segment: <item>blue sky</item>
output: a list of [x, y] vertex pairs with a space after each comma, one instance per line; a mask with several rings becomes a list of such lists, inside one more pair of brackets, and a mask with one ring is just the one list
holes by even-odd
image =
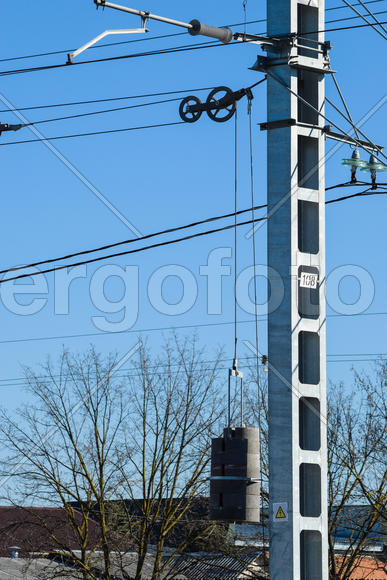
[[[131, 232], [67, 166], [73, 165], [143, 234], [233, 211], [233, 122], [214, 124], [204, 114], [198, 123], [54, 142], [57, 151], [68, 159], [67, 165], [42, 143], [0, 147], [2, 176], [1, 269], [133, 237]], [[197, 332], [208, 353], [222, 344], [227, 356], [232, 356], [233, 325], [229, 324], [233, 318], [233, 277], [224, 276], [222, 314], [207, 314], [207, 278], [199, 273], [213, 249], [233, 247], [233, 232], [229, 231], [178, 245], [108, 261], [113, 273], [129, 265], [127, 307], [132, 324], [128, 333], [41, 340], [45, 338], [98, 333], [102, 324], [92, 318], [105, 316], [113, 329], [123, 314], [103, 314], [90, 298], [90, 286], [98, 289], [98, 278], [92, 276], [102, 264], [87, 267], [86, 277], [75, 280], [70, 289], [69, 314], [55, 314], [55, 302], [63, 308], [63, 295], [50, 274], [42, 284], [42, 309], [35, 314], [21, 315], [7, 309], [12, 299], [2, 285], [0, 306], [1, 392], [10, 408], [24, 400], [23, 389], [4, 379], [22, 377], [21, 364], [35, 365], [48, 355], [56, 357], [64, 345], [79, 352], [93, 342], [99, 350], [126, 352], [142, 330], [198, 325]], [[258, 81], [261, 75], [248, 69], [254, 64], [259, 47], [240, 45], [133, 59], [2, 77], [0, 93], [16, 107], [225, 85], [235, 90]], [[356, 353], [387, 353], [386, 324], [387, 314], [385, 239], [386, 197], [378, 196], [331, 205], [327, 210], [327, 273], [351, 264], [366, 270], [374, 281], [375, 295], [363, 316], [329, 316], [327, 354], [352, 359], [365, 359]], [[91, 0], [23, 3], [16, 8], [14, 1], [2, 1], [1, 59], [56, 50], [72, 50], [108, 28], [130, 28], [140, 26], [137, 17], [107, 10], [97, 12]], [[357, 122], [386, 94], [384, 67], [385, 41], [370, 28], [327, 33], [333, 45], [332, 64], [354, 118]], [[50, 136], [178, 121], [178, 101], [145, 108], [41, 125], [38, 129]], [[158, 267], [172, 266], [191, 271], [197, 283], [197, 300], [187, 312], [172, 316], [158, 312], [147, 297], [148, 284]], [[127, 4], [187, 22], [193, 18], [217, 25], [243, 22], [242, 1], [181, 3], [172, 0], [161, 2]], [[256, 124], [266, 120], [265, 86], [256, 88], [253, 110], [255, 159], [256, 203], [266, 203], [266, 136]], [[250, 206], [247, 102], [241, 101], [238, 118], [239, 140], [239, 208]], [[202, 42], [185, 36], [91, 50], [77, 59], [105, 57]], [[348, 170], [340, 162], [352, 152], [344, 145], [327, 163], [327, 186], [348, 180]], [[107, 103], [80, 107], [27, 111], [25, 116], [31, 121], [105, 108]], [[382, 107], [362, 127], [375, 142], [384, 145], [386, 106]], [[0, 71], [65, 62], [65, 53], [37, 59], [0, 62]], [[352, 364], [366, 369], [368, 362], [333, 363], [330, 355], [327, 372], [330, 380], [348, 379]], [[103, 271], [107, 278], [104, 290], [108, 300], [119, 301], [123, 294], [123, 282]], [[342, 301], [350, 303], [358, 299], [358, 284], [347, 276], [340, 286]], [[163, 287], [165, 301], [178, 302], [181, 296], [181, 283], [175, 278], [168, 278]], [[240, 231], [239, 266], [241, 271], [252, 263], [251, 244]], [[266, 265], [266, 228], [262, 226], [257, 235], [257, 264]], [[265, 19], [264, 3], [247, 3], [247, 20]], [[26, 127], [18, 133], [3, 133], [0, 143], [35, 137]], [[150, 35], [167, 34], [181, 30], [152, 21]], [[240, 340], [254, 340], [254, 325], [250, 322], [240, 326]], [[349, 8], [327, 11], [327, 20], [353, 16]], [[156, 349], [162, 338], [162, 332], [142, 332]], [[264, 319], [259, 323], [261, 351], [266, 351], [266, 324]], [[250, 32], [263, 34], [265, 22], [248, 26]], [[12, 113], [1, 113], [1, 123], [18, 122]], [[327, 82], [327, 95], [339, 102], [331, 81]], [[259, 279], [259, 302], [265, 301], [265, 283]], [[372, 4], [375, 11], [387, 10], [386, 0]], [[252, 315], [239, 309], [239, 319], [252, 322]], [[328, 25], [327, 28], [358, 23], [356, 19]], [[326, 8], [342, 7], [340, 0], [329, 0]], [[135, 285], [136, 267], [139, 278], [137, 309]], [[21, 305], [30, 302], [32, 297], [20, 297]], [[328, 116], [338, 121], [338, 116], [327, 108]], [[192, 332], [192, 328], [180, 329], [181, 334]], [[231, 265], [233, 260], [225, 258], [224, 265]]]

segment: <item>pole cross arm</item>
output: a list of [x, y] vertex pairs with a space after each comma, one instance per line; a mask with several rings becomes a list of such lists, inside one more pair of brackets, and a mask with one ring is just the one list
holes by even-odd
[[357, 145], [361, 145], [365, 149], [371, 151], [380, 152], [385, 146], [373, 144], [368, 141], [358, 139], [358, 138], [355, 139], [347, 135], [344, 135], [338, 132], [332, 131], [330, 125], [326, 125], [323, 130], [327, 138], [337, 141], [356, 146]]

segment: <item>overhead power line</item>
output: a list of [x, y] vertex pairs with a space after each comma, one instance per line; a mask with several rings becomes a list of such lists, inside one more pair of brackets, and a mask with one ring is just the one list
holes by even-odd
[[[28, 264], [29, 265], [20, 266], [3, 270], [0, 270], [0, 275], [9, 273], [60, 261], [88, 254], [102, 251], [116, 247], [142, 241], [163, 235], [192, 228], [201, 225], [229, 218], [235, 216], [235, 212], [212, 217], [197, 221], [184, 225], [171, 228], [145, 235], [139, 238], [132, 238], [117, 242], [65, 255]], [[266, 208], [266, 204], [237, 211], [236, 214], [239, 215], [249, 212]]]
[[380, 25], [384, 32], [387, 34], [387, 30], [380, 22], [376, 17], [377, 14], [379, 14], [381, 13], [377, 12], [376, 13], [369, 9], [369, 8], [366, 4], [366, 3], [361, 0], [359, 0], [359, 2], [361, 5], [368, 13], [378, 25]]
[[[175, 122], [156, 124], [125, 128], [112, 129], [82, 133], [73, 134], [61, 136], [41, 137], [34, 139], [19, 140], [11, 142], [1, 143], [0, 146], [4, 146], [40, 142], [65, 139], [75, 138], [105, 134], [116, 133], [153, 128], [184, 124], [183, 120]], [[135, 108], [181, 100], [178, 98], [161, 100], [148, 103], [144, 103], [94, 112], [82, 113], [34, 122], [26, 123], [22, 125], [17, 125], [15, 130], [25, 127], [32, 126], [42, 123], [53, 122], [87, 116], [134, 108]], [[266, 80], [266, 76], [247, 88], [251, 91], [254, 88], [261, 84]]]
[[178, 122], [173, 122], [156, 124], [124, 128], [106, 130], [82, 133], [67, 135], [23, 140], [16, 141], [4, 143], [0, 143], [0, 147], [2, 146], [17, 145], [29, 143], [43, 142], [50, 141], [68, 139], [99, 135], [119, 133], [156, 128], [166, 127], [180, 125], [185, 125], [186, 123], [182, 121], [176, 121]]
[[[303, 98], [296, 92], [291, 89], [281, 78], [267, 70], [267, 75], [268, 75], [279, 84], [285, 88], [289, 92], [293, 95], [301, 102], [316, 113], [331, 125], [337, 129], [341, 132], [343, 136], [347, 137], [353, 141], [360, 148], [369, 152], [369, 151], [363, 143], [359, 141], [355, 138], [349, 135], [342, 128], [332, 121], [318, 109], [311, 104], [310, 102]], [[380, 155], [387, 159], [387, 156], [383, 153], [381, 149], [367, 138], [366, 138], [369, 143], [370, 147], [374, 150], [373, 153], [374, 157], [381, 163], [383, 163], [378, 157], [375, 152], [377, 150]], [[362, 133], [358, 127], [356, 127], [357, 130], [361, 135]], [[352, 125], [351, 121], [347, 118], [345, 119]]]
[[[208, 42], [208, 43], [186, 45], [145, 52], [101, 58], [74, 62], [70, 65], [67, 63], [63, 63], [48, 65], [26, 68], [22, 69], [6, 70], [0, 71], [0, 76], [5, 76], [19, 74], [24, 74], [34, 72], [40, 72], [50, 70], [60, 69], [89, 64], [116, 61], [142, 57], [176, 53], [194, 50], [200, 50], [210, 48], [215, 48], [239, 45], [243, 44], [239, 42], [232, 42], [225, 44], [217, 42], [217, 43]], [[365, 23], [360, 25], [355, 25], [344, 27], [329, 28], [324, 30], [318, 30], [307, 32], [303, 32], [302, 36], [319, 34], [320, 33], [334, 32], [364, 28], [374, 24]], [[382, 25], [387, 24], [387, 20], [379, 23]], [[244, 42], [250, 42], [248, 39]]]
[[[183, 230], [207, 223], [240, 215], [253, 210], [259, 210], [267, 207], [267, 203], [262, 205], [256, 206], [230, 213], [201, 220], [184, 225], [148, 234], [139, 238], [132, 238], [125, 240], [90, 249], [80, 251], [54, 258], [45, 259], [21, 266], [8, 268], [0, 271], [0, 275], [7, 274], [40, 266], [55, 263], [63, 260], [86, 255], [129, 244], [136, 242], [140, 242], [158, 236]], [[267, 220], [267, 215], [260, 218], [254, 218], [247, 221], [229, 225], [223, 227], [196, 233], [191, 235], [134, 249], [102, 256], [74, 263], [56, 266], [52, 268], [7, 278], [0, 280], [0, 284], [7, 282], [25, 278], [32, 277], [64, 269], [105, 260], [110, 258], [123, 256], [173, 244], [212, 234], [234, 228], [250, 224]], [[327, 201], [326, 204], [331, 204], [355, 197], [369, 195], [382, 194], [387, 194], [387, 192], [367, 191]]]
[[[365, 15], [360, 12], [347, 0], [343, 0], [344, 3], [350, 8], [369, 25], [385, 40], [387, 40], [387, 36], [382, 30], [378, 29], [375, 23], [369, 21], [369, 20]], [[376, 22], [382, 26], [383, 23], [380, 23], [372, 13], [371, 14]]]
[[[331, 24], [335, 23], [340, 22], [355, 20], [359, 20], [360, 16], [354, 15], [351, 16], [348, 16], [340, 18], [333, 20], [327, 20], [326, 19], [325, 24]], [[376, 15], [382, 15], [387, 13], [387, 10], [382, 10], [384, 11], [380, 11], [373, 13]], [[342, 6], [342, 8], [346, 9], [347, 8], [346, 6]]]
[[[174, 33], [152, 36], [147, 36], [137, 39], [106, 43], [103, 43], [90, 47], [90, 49], [101, 49], [110, 47], [157, 40], [187, 35], [187, 32], [177, 32], [179, 33]], [[74, 48], [70, 49], [63, 49], [13, 57], [9, 57], [0, 59], [0, 62], [8, 62], [20, 60], [24, 60], [57, 55], [72, 53]], [[223, 25], [229, 27], [255, 24], [266, 22], [266, 19], [258, 19], [245, 22], [234, 23]], [[335, 6], [326, 9], [326, 12], [346, 9], [346, 6]], [[331, 23], [356, 18], [360, 18], [360, 15], [347, 18], [328, 21], [326, 23]], [[363, 3], [366, 4], [373, 4], [385, 1], [383, 0], [369, 0]], [[360, 3], [356, 3], [352, 6], [360, 6]], [[375, 14], [381, 14], [384, 12], [379, 12]]]
[[[106, 43], [99, 44], [89, 47], [89, 50], [105, 48], [115, 46], [125, 45], [169, 38], [183, 36], [187, 36], [189, 32], [179, 32], [177, 33], [172, 33], [161, 35], [151, 36], [147, 36], [137, 39]], [[6, 62], [18, 60], [23, 60], [56, 55], [72, 53], [74, 48], [70, 49], [64, 49], [27, 55], [0, 59], [0, 62]], [[247, 24], [265, 23], [267, 19], [260, 19], [258, 20], [253, 20], [246, 23]], [[235, 26], [239, 26], [245, 23], [233, 23], [224, 25], [228, 27]], [[384, 1], [382, 0], [372, 0], [375, 1]]]
[[74, 62], [72, 64], [64, 63], [60, 63], [56, 64], [39, 66], [22, 69], [0, 71], [0, 76], [5, 76], [17, 74], [22, 74], [32, 72], [39, 72], [41, 71], [68, 68], [67, 69], [87, 64], [99, 63], [116, 61], [149, 56], [153, 56], [165, 54], [184, 52], [192, 50], [198, 50], [218, 47], [241, 45], [241, 42], [231, 42], [227, 44], [223, 44], [218, 42], [204, 42], [206, 43], [184, 45], [151, 51], [128, 54], [80, 61]]
[[326, 201], [326, 205], [333, 203], [339, 202], [357, 197], [375, 195], [386, 195], [387, 191], [366, 190], [366, 191], [348, 195], [337, 198], [332, 200]]
[[[345, 10], [346, 8], [346, 6], [340, 5], [338, 6], [326, 8], [326, 12], [336, 10]], [[379, 3], [384, 1], [386, 0], [369, 0], [363, 3], [368, 5]], [[357, 2], [356, 2], [352, 5], [357, 6], [361, 5]]]
[[[124, 96], [105, 98], [84, 100], [82, 101], [71, 101], [63, 103], [58, 103], [43, 105], [17, 107], [17, 111], [39, 110], [40, 109], [58, 108], [72, 106], [84, 105], [101, 103], [143, 98], [154, 97], [178, 94], [191, 94], [189, 93], [211, 90], [215, 87], [209, 87], [193, 88], [182, 90], [167, 91]], [[0, 113], [10, 113], [10, 108], [1, 110]]]
[[[350, 355], [327, 354], [327, 357], [348, 356], [355, 357], [374, 357], [372, 358], [355, 358], [333, 359], [327, 361], [328, 363], [361, 362], [377, 362], [377, 357], [383, 358], [387, 357], [387, 353], [374, 353], [360, 354], [354, 353]], [[164, 363], [159, 363], [161, 364], [148, 366], [149, 374], [153, 376], [170, 374], [174, 375], [185, 372], [183, 369], [173, 370], [170, 367], [178, 367], [179, 363], [172, 364]], [[30, 385], [28, 381], [25, 377], [11, 377], [0, 379], [0, 388], [21, 387]], [[142, 371], [143, 367], [133, 367], [131, 368], [122, 368], [119, 373], [114, 374], [114, 378], [136, 377], [138, 372]], [[43, 382], [47, 379], [52, 380], [60, 377], [60, 375], [54, 373], [51, 375], [34, 375], [33, 379]], [[230, 358], [217, 359], [200, 361], [200, 365], [215, 365], [216, 363], [229, 362]], [[214, 368], [213, 366], [207, 368], [199, 366], [191, 371], [193, 374], [207, 372]], [[246, 361], [245, 366], [249, 365], [249, 361], [257, 358], [250, 356], [240, 356], [237, 361]], [[216, 370], [228, 370], [229, 366], [217, 366]], [[157, 370], [169, 367], [168, 371]], [[265, 367], [266, 365], [259, 363], [258, 367]]]
[[[20, 140], [0, 143], [0, 147], [51, 141], [102, 135], [119, 133], [165, 127], [177, 125], [187, 125], [182, 121], [174, 121], [176, 122], [161, 123], [149, 125], [122, 128], [71, 134], [33, 139]], [[375, 144], [348, 118], [328, 99], [327, 100], [335, 109], [339, 111], [346, 121], [351, 124], [355, 132], [359, 133], [369, 142], [369, 147], [355, 138], [350, 136], [335, 123], [331, 121], [311, 104], [300, 96], [296, 95], [299, 100], [319, 114], [330, 124], [338, 129], [344, 137], [347, 137], [357, 144], [358, 147], [369, 152], [371, 148], [375, 157], [379, 160], [375, 152], [387, 159], [387, 155]], [[85, 116], [86, 114], [80, 114], [60, 118], [47, 120], [47, 122]], [[270, 72], [270, 76], [275, 79], [288, 90], [292, 92], [290, 88], [278, 78]], [[110, 112], [114, 110], [119, 110], [122, 108], [118, 108], [105, 111], [95, 112], [89, 114], [98, 114], [104, 112]], [[19, 126], [22, 127], [38, 124], [40, 122], [32, 123], [34, 122]], [[158, 102], [171, 102], [177, 99], [169, 99], [171, 100], [160, 101]], [[130, 107], [124, 107], [122, 109], [132, 108]], [[141, 104], [140, 106], [146, 106], [146, 104]], [[259, 84], [263, 81], [261, 81], [255, 84]], [[149, 104], [158, 104], [156, 102]]]
[[24, 127], [41, 124], [55, 122], [72, 119], [98, 115], [132, 109], [139, 108], [180, 101], [181, 97], [166, 99], [162, 100], [136, 104], [137, 105], [130, 105], [108, 109], [75, 114], [59, 117], [31, 122], [22, 126]]
[[[159, 327], [143, 329], [136, 329], [124, 331], [111, 331], [88, 333], [79, 333], [66, 335], [48, 336], [32, 337], [0, 340], [0, 344], [8, 344], [30, 342], [36, 342], [54, 340], [64, 340], [78, 338], [86, 338], [117, 335], [121, 335], [146, 332], [159, 332], [173, 330], [183, 330], [199, 328], [205, 328], [234, 325], [234, 321], [225, 321], [221, 322], [201, 323], [192, 324], [178, 325], [166, 327]], [[326, 318], [345, 318], [349, 319], [361, 317], [376, 316], [383, 316], [387, 315], [387, 311], [379, 312], [365, 312], [351, 315], [343, 314], [328, 314]], [[256, 321], [253, 318], [249, 320], [239, 320], [238, 324], [252, 324]], [[267, 320], [267, 316], [259, 316], [262, 321]]]
[[[215, 216], [186, 224], [147, 234], [139, 238], [131, 238], [93, 248], [66, 254], [58, 257], [45, 259], [20, 266], [0, 270], [0, 275], [7, 274], [13, 272], [20, 271], [73, 258], [103, 251], [117, 247], [147, 240], [156, 237], [185, 230], [205, 224], [244, 214], [248, 212], [253, 212], [251, 222], [266, 220], [266, 216], [256, 221], [254, 212], [267, 208], [267, 204], [255, 205], [251, 207], [218, 216]], [[371, 190], [369, 194], [367, 189], [366, 192], [360, 192], [346, 196], [333, 199], [325, 202], [330, 204], [352, 198], [370, 195], [387, 194], [387, 191], [380, 191]], [[344, 187], [348, 184], [341, 184]], [[234, 225], [229, 227], [235, 227], [235, 222]], [[105, 256], [107, 258], [112, 256]]]
[[[0, 284], [21, 279], [32, 277], [82, 265], [93, 263], [112, 258], [128, 255], [174, 244], [179, 243], [200, 237], [205, 236], [235, 228], [235, 224], [233, 224], [202, 232], [200, 232], [179, 238], [153, 244], [131, 250], [127, 250], [103, 256], [93, 258], [74, 263], [62, 265], [27, 274], [22, 274], [0, 280]], [[266, 220], [266, 217], [261, 217], [254, 220], [248, 220], [237, 224], [237, 227], [239, 227]], [[138, 242], [141, 238], [137, 238]]]
[[[341, 31], [358, 29], [362, 28], [366, 28], [371, 26], [371, 24], [364, 23], [366, 24], [353, 25], [346, 27], [340, 27], [332, 28], [321, 30], [316, 30], [302, 33], [302, 36], [319, 34], [321, 33], [336, 32]], [[385, 22], [381, 22], [381, 24], [387, 24], [386, 20]]]
[[332, 77], [334, 81], [335, 86], [338, 92], [343, 104], [347, 114], [346, 116], [327, 96], [326, 101], [349, 123], [352, 127], [356, 135], [356, 138], [359, 142], [359, 134], [381, 155], [387, 160], [387, 156], [383, 153], [382, 148], [379, 147], [369, 139], [365, 133], [354, 123], [345, 100], [334, 73], [332, 73]]

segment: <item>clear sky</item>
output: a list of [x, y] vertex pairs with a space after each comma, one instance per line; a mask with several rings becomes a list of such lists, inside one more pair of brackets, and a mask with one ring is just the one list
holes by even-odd
[[[56, 150], [39, 143], [0, 147], [2, 184], [1, 241], [1, 269], [73, 252], [133, 237], [127, 219], [143, 234], [232, 211], [234, 191], [234, 123], [215, 124], [204, 115], [197, 123], [52, 142]], [[23, 401], [22, 382], [8, 380], [22, 376], [21, 364], [34, 365], [49, 355], [55, 358], [64, 345], [79, 352], [93, 342], [99, 350], [125, 353], [135, 342], [140, 331], [157, 348], [163, 334], [149, 329], [190, 326], [178, 332], [191, 333], [196, 324], [201, 343], [208, 345], [208, 353], [223, 344], [227, 358], [232, 356], [233, 326], [233, 311], [233, 278], [224, 275], [221, 311], [213, 295], [208, 306], [208, 284], [204, 269], [210, 256], [224, 255], [223, 266], [232, 265], [233, 231], [227, 232], [90, 266], [71, 284], [68, 307], [64, 277], [35, 279], [34, 295], [15, 296], [13, 287], [0, 286], [1, 401], [12, 407]], [[235, 90], [257, 82], [262, 75], [248, 69], [254, 64], [259, 46], [242, 45], [212, 48], [1, 77], [1, 101], [20, 107], [226, 85]], [[351, 361], [370, 358], [365, 353], [387, 353], [386, 323], [387, 317], [385, 237], [387, 197], [377, 196], [330, 205], [327, 209], [327, 272], [335, 278], [335, 269], [352, 265], [365, 270], [362, 315], [342, 317], [328, 308], [328, 376], [331, 380], [348, 379], [352, 364], [365, 369], [369, 363]], [[118, 12], [96, 10], [92, 0], [19, 2], [2, 1], [2, 27], [0, 60], [56, 50], [73, 50], [104, 30], [140, 26], [138, 18]], [[385, 41], [370, 28], [327, 33], [333, 45], [331, 60], [354, 119], [358, 121], [386, 95]], [[180, 121], [177, 102], [52, 123], [38, 127], [45, 137]], [[132, 2], [126, 4], [184, 21], [194, 18], [216, 25], [239, 23], [244, 19], [242, 0], [184, 3], [175, 0]], [[253, 108], [256, 203], [266, 203], [266, 136], [256, 124], [266, 120], [265, 85], [256, 88]], [[187, 35], [90, 50], [77, 60], [135, 53], [202, 42]], [[239, 208], [250, 206], [247, 108], [245, 99], [239, 105], [238, 130]], [[129, 101], [81, 106], [25, 111], [26, 119], [34, 121], [128, 104]], [[352, 152], [344, 145], [327, 162], [327, 186], [348, 180], [348, 171], [340, 162]], [[363, 125], [363, 129], [377, 144], [386, 144], [386, 104]], [[0, 62], [0, 71], [66, 62], [65, 53], [33, 59]], [[338, 271], [349, 275], [340, 283], [341, 311], [349, 303], [358, 302], [359, 287], [351, 268]], [[265, 2], [247, 1], [247, 20], [263, 20], [248, 26], [248, 32], [265, 34]], [[251, 241], [239, 230], [239, 271], [252, 264]], [[327, 20], [351, 18], [355, 15], [339, 0], [328, 0]], [[254, 340], [253, 315], [239, 308], [240, 328], [240, 340]], [[257, 259], [260, 274], [266, 270], [266, 226], [257, 233]], [[16, 140], [37, 138], [27, 127], [16, 133], [2, 133], [0, 145]], [[150, 36], [182, 31], [165, 24], [150, 22]], [[259, 327], [261, 352], [266, 350], [265, 308], [261, 306]], [[175, 275], [184, 276], [186, 290], [181, 308], [168, 308], [167, 303], [181, 303], [182, 283]], [[2, 112], [1, 123], [18, 123], [16, 115]], [[371, 4], [374, 12], [387, 12], [386, 0]], [[354, 19], [327, 24], [327, 28], [362, 23]], [[327, 95], [339, 103], [332, 81], [327, 80]], [[265, 282], [259, 278], [259, 302], [265, 302]], [[169, 274], [163, 285], [164, 303], [158, 297], [159, 282]], [[339, 116], [327, 108], [327, 115], [338, 122]], [[333, 281], [330, 303], [335, 308], [334, 289]], [[154, 99], [136, 99], [131, 104]]]

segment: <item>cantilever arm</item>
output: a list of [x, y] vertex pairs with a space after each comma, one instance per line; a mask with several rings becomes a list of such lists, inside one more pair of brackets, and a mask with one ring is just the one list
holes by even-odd
[[107, 36], [112, 35], [123, 34], [144, 33], [148, 32], [148, 28], [142, 27], [144, 28], [130, 29], [107, 30], [88, 42], [72, 53], [68, 53], [68, 64], [72, 64], [74, 58]]

